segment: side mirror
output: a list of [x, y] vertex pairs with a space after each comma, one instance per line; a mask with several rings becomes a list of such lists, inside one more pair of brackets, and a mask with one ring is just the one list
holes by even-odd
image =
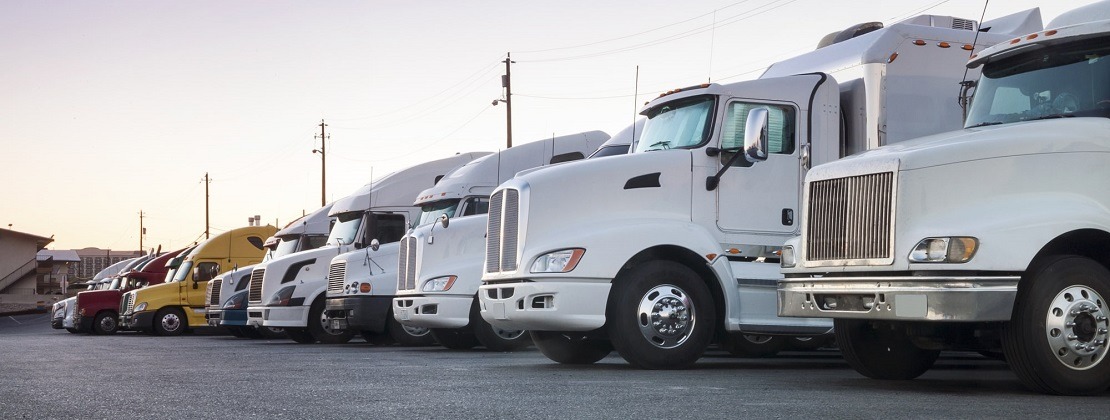
[[439, 221], [442, 226], [442, 227], [446, 229], [449, 225], [449, 218], [446, 214], [439, 216]]
[[751, 110], [748, 114], [745, 127], [744, 154], [747, 161], [753, 163], [767, 160], [767, 150], [769, 123], [769, 111], [765, 108], [757, 108]]
[[380, 247], [380, 243], [379, 240], [375, 238], [371, 240], [370, 245], [370, 249], [377, 252]]

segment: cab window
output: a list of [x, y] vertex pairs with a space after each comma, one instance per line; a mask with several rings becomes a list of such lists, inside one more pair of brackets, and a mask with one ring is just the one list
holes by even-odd
[[787, 106], [741, 102], [733, 102], [728, 104], [721, 133], [721, 148], [728, 151], [733, 152], [741, 150], [744, 145], [745, 128], [749, 111], [760, 108], [768, 109], [768, 154], [793, 154], [795, 147], [795, 112], [793, 107]]
[[469, 216], [474, 215], [487, 214], [489, 210], [489, 197], [472, 197], [465, 200], [463, 210], [461, 216]]

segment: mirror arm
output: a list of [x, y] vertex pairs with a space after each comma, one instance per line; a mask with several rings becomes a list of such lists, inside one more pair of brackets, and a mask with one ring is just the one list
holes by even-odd
[[715, 175], [706, 178], [706, 190], [711, 191], [717, 188], [721, 177], [732, 165], [736, 163], [743, 154], [743, 151], [739, 151], [731, 157]]

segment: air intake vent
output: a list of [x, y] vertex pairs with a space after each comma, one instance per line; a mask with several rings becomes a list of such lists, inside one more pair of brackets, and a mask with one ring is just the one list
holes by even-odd
[[491, 198], [487, 229], [486, 272], [516, 271], [517, 266], [517, 257], [519, 222], [519, 191], [514, 189], [504, 189], [495, 193]]
[[210, 305], [214, 306], [218, 306], [220, 302], [220, 297], [222, 282], [223, 284], [222, 278], [218, 278], [211, 281], [209, 281], [207, 287], [207, 301]]
[[329, 295], [340, 294], [342, 293], [346, 270], [346, 262], [338, 262], [332, 264], [330, 267], [327, 279], [327, 291]]
[[417, 276], [416, 264], [418, 239], [414, 236], [407, 236], [401, 240], [398, 262], [399, 266], [398, 275], [398, 290], [414, 290]]
[[975, 30], [975, 21], [971, 20], [964, 19], [958, 18], [953, 18], [952, 29], [965, 30], [971, 31]]
[[264, 268], [252, 270], [248, 294], [248, 302], [251, 303], [261, 304], [262, 298], [262, 294], [263, 280], [265, 272]]

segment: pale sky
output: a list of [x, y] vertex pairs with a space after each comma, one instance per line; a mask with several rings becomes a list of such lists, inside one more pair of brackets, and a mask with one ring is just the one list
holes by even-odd
[[[823, 35], [866, 21], [894, 22], [922, 12], [979, 20], [984, 2], [964, 0], [840, 1], [835, 0], [539, 1], [95, 1], [0, 1], [0, 198], [0, 227], [56, 238], [50, 249], [93, 247], [131, 250], [139, 247], [139, 211], [146, 212], [144, 246], [172, 249], [191, 244], [204, 232], [204, 173], [211, 174], [211, 222], [213, 233], [246, 225], [248, 216], [261, 215], [263, 222], [284, 224], [320, 206], [320, 155], [314, 153], [321, 118], [328, 122], [327, 200], [340, 199], [372, 179], [417, 163], [467, 151], [495, 151], [505, 145], [505, 105], [490, 106], [500, 95], [505, 53], [512, 52], [514, 144], [595, 129], [613, 134], [630, 124], [639, 105], [666, 90], [710, 81], [726, 83], [756, 78], [772, 62], [812, 50]], [[1040, 5], [1044, 22], [1089, 0], [1060, 1], [996, 0], [986, 8], [986, 20]]]

